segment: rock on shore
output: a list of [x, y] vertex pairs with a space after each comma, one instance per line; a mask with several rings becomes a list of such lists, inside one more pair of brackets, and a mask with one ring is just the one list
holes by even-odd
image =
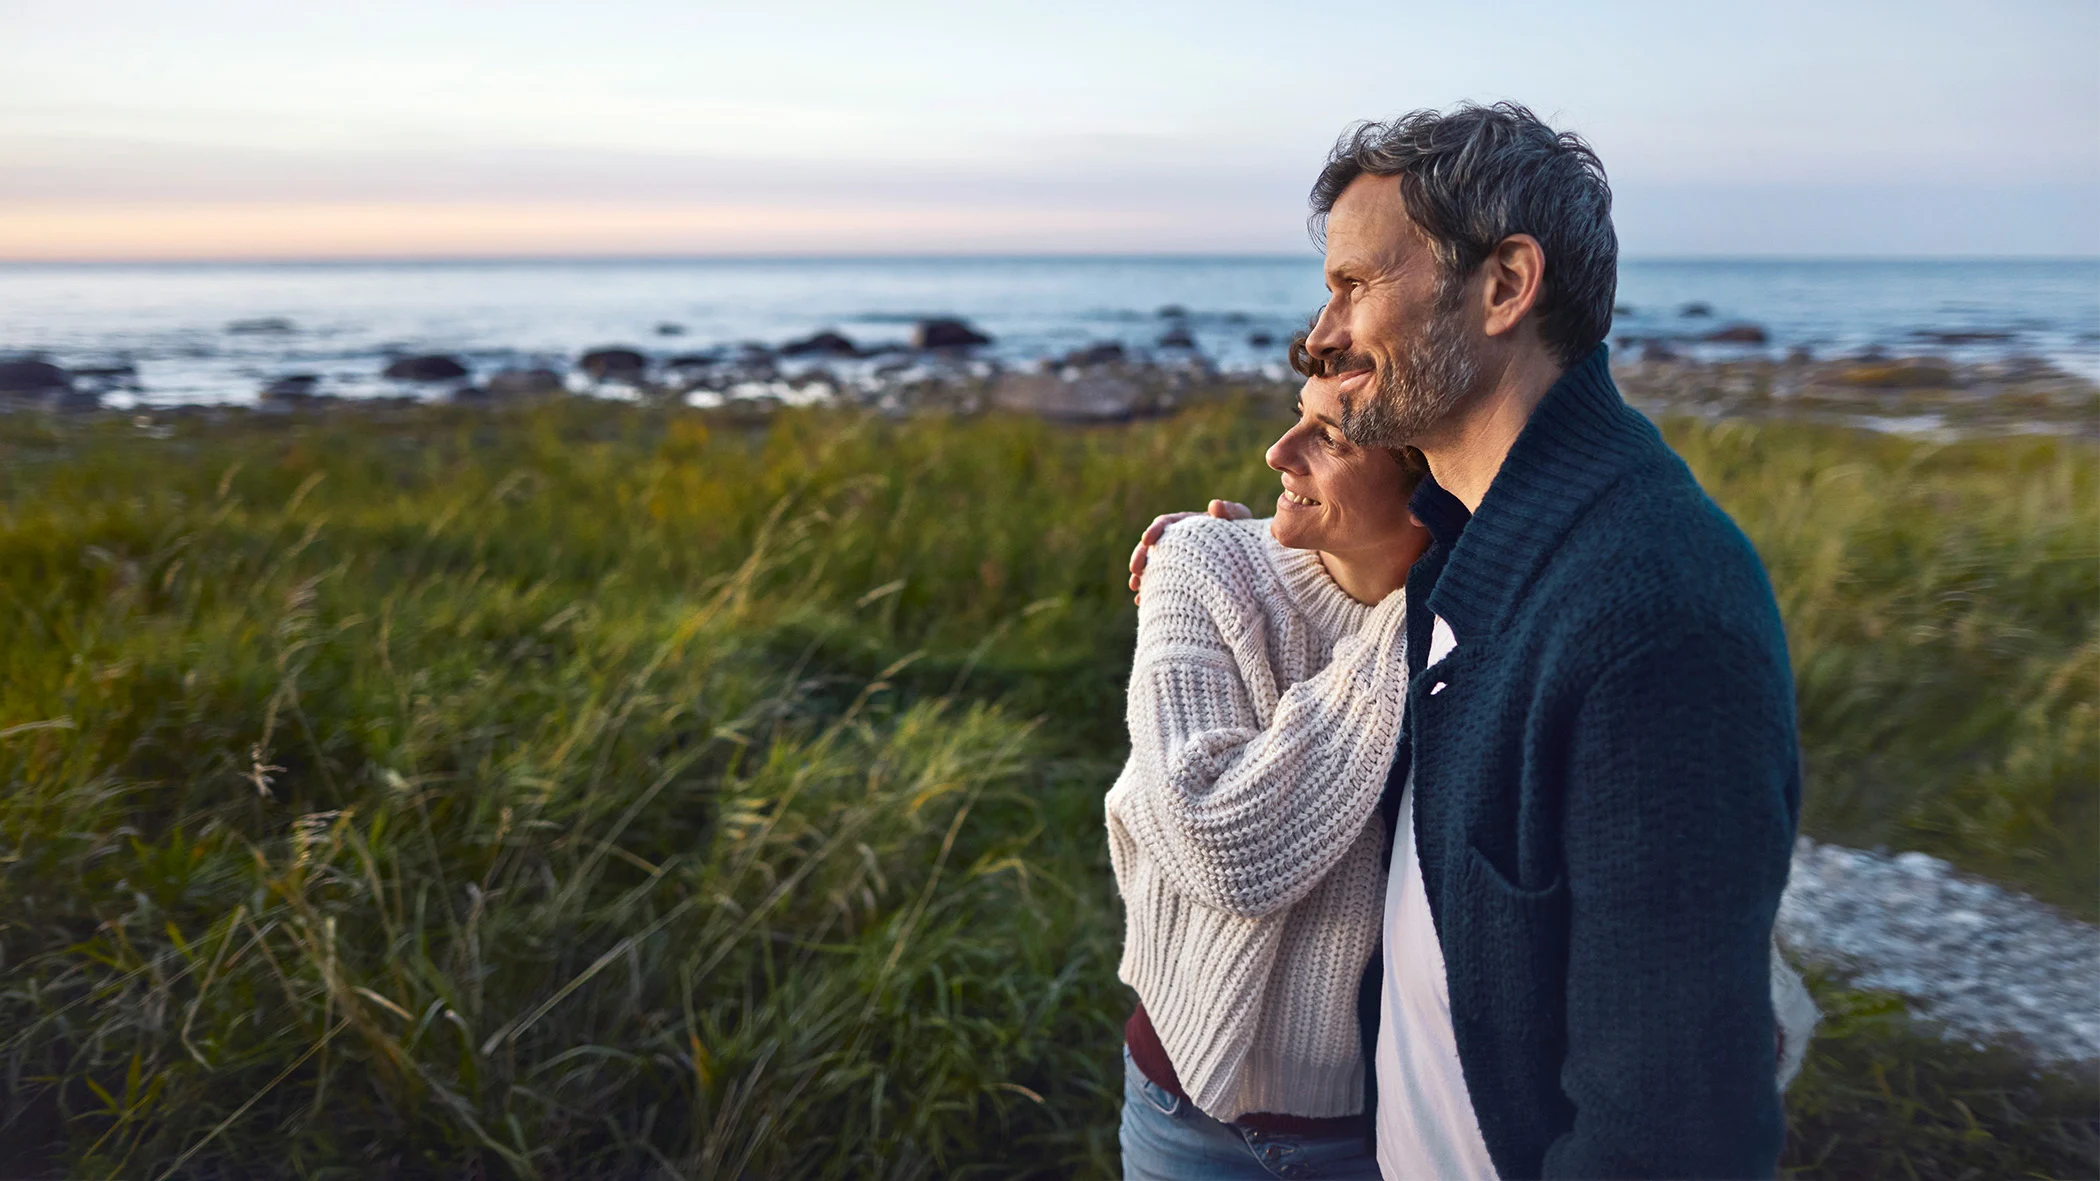
[[1053, 373], [1003, 374], [992, 389], [991, 403], [1002, 409], [1033, 414], [1055, 420], [1096, 422], [1125, 420], [1150, 410], [1147, 388], [1126, 376], [1115, 374], [1090, 374], [1068, 381]]
[[549, 368], [530, 368], [526, 369], [506, 369], [491, 375], [486, 384], [486, 393], [496, 397], [521, 397], [565, 392], [565, 387], [561, 374]]

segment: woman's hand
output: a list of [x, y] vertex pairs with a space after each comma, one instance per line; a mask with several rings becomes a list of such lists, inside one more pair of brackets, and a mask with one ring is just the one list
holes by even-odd
[[[1148, 560], [1150, 548], [1160, 539], [1167, 527], [1180, 520], [1201, 514], [1193, 512], [1177, 512], [1156, 517], [1143, 533], [1131, 557], [1128, 587], [1133, 593], [1133, 602], [1141, 602], [1141, 585], [1142, 575]], [[1252, 518], [1252, 511], [1244, 504], [1213, 499], [1205, 511], [1211, 517], [1227, 520], [1243, 520]]]

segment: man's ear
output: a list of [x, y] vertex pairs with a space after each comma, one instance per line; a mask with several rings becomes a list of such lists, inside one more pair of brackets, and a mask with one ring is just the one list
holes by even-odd
[[1534, 236], [1519, 233], [1503, 238], [1481, 264], [1484, 329], [1487, 336], [1502, 336], [1513, 330], [1529, 314], [1541, 294], [1546, 262], [1542, 248]]

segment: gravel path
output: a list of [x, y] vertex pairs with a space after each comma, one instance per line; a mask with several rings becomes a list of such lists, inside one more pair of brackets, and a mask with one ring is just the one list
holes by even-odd
[[2100, 1061], [2100, 930], [2018, 892], [1956, 875], [1950, 864], [1917, 851], [1888, 856], [1800, 839], [1777, 922], [1781, 938], [1798, 957], [1850, 969], [1855, 986], [1898, 993], [1911, 999], [1914, 1013], [1943, 1022], [1951, 1034], [1975, 1041], [2013, 1041], [2061, 1064]]

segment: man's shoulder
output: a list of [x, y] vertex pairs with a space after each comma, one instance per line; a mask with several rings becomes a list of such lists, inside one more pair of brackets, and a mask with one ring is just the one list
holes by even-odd
[[1749, 538], [1703, 490], [1674, 454], [1630, 469], [1602, 495], [1569, 534], [1540, 582], [1538, 602], [1558, 604], [1553, 613], [1599, 639], [1612, 633], [1637, 636], [1696, 631], [1770, 638], [1777, 625], [1776, 603], [1762, 562]]

